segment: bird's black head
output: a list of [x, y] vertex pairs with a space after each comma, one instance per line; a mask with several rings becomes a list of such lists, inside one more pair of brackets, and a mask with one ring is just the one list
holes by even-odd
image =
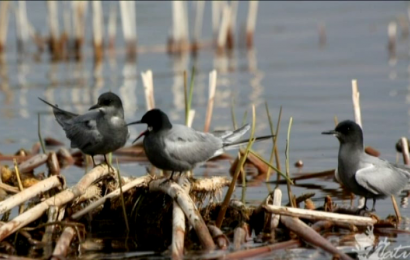
[[152, 109], [144, 114], [144, 115], [140, 121], [133, 122], [128, 124], [129, 125], [136, 124], [140, 124], [144, 123], [148, 125], [147, 130], [140, 134], [133, 142], [137, 141], [139, 138], [150, 133], [151, 132], [155, 132], [160, 130], [171, 129], [172, 125], [168, 117], [164, 112], [159, 109]]
[[111, 92], [108, 92], [101, 94], [98, 99], [98, 103], [90, 108], [90, 110], [98, 108], [113, 108], [122, 112], [123, 114], [123, 108], [121, 99], [115, 94]]
[[355, 143], [361, 146], [363, 146], [363, 134], [362, 130], [360, 126], [354, 122], [350, 120], [346, 120], [339, 123], [334, 130], [323, 132], [321, 133], [324, 134], [329, 134], [333, 135], [337, 137], [341, 144], [350, 143]]

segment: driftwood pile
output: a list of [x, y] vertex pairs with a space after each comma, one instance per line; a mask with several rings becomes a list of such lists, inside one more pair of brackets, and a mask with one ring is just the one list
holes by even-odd
[[[66, 257], [83, 257], [93, 253], [144, 251], [164, 252], [176, 259], [200, 252], [205, 259], [219, 257], [234, 259], [258, 256], [277, 250], [299, 247], [314, 246], [342, 259], [352, 259], [326, 238], [331, 234], [340, 236], [340, 247], [347, 243], [354, 247], [354, 235], [365, 231], [368, 226], [374, 226], [375, 234], [394, 233], [396, 221], [393, 217], [386, 220], [379, 220], [375, 215], [368, 217], [349, 215], [357, 213], [352, 209], [340, 208], [327, 197], [323, 207], [316, 208], [310, 198], [315, 194], [304, 194], [295, 199], [296, 207], [282, 206], [282, 192], [278, 187], [258, 206], [248, 206], [237, 200], [231, 199], [220, 227], [216, 223], [221, 207], [220, 199], [223, 187], [230, 186], [231, 180], [224, 177], [215, 177], [203, 179], [194, 179], [183, 176], [174, 181], [164, 181], [165, 178], [149, 174], [137, 178], [121, 177], [116, 170], [102, 163], [89, 171], [72, 187], [66, 187], [64, 177], [59, 175], [60, 166], [75, 163], [79, 165], [86, 163], [61, 147], [57, 152], [50, 152], [46, 154], [20, 154], [8, 158], [2, 155], [2, 161], [13, 158], [15, 163], [14, 169], [1, 165], [1, 193], [0, 212], [2, 216], [0, 230], [0, 253], [5, 256], [16, 255], [34, 258], [47, 258], [60, 259]], [[143, 151], [137, 146], [122, 149], [116, 154], [122, 160], [133, 157], [143, 160]], [[48, 177], [43, 173], [34, 174], [43, 163], [47, 165]], [[47, 144], [53, 143], [49, 137]], [[18, 206], [18, 212], [12, 209]], [[304, 203], [305, 209], [299, 208]], [[249, 162], [256, 158], [250, 157]], [[254, 244], [249, 246], [251, 240]]]

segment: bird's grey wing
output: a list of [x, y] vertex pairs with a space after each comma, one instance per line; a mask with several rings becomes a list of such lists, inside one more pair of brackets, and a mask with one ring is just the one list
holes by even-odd
[[168, 154], [173, 158], [177, 160], [185, 161], [191, 164], [195, 164], [203, 162], [217, 155], [220, 149], [222, 152], [222, 140], [214, 135], [207, 133], [198, 132], [191, 128], [181, 125], [174, 125], [173, 126], [164, 138], [165, 149]]
[[74, 118], [78, 116], [78, 115], [65, 110], [61, 109], [56, 105], [54, 105], [43, 99], [39, 97], [39, 99], [45, 103], [53, 108], [53, 112], [58, 123], [62, 126], [63, 126], [64, 122], [65, 122]]
[[374, 157], [373, 162], [368, 162], [363, 165], [361, 169], [356, 172], [355, 178], [358, 184], [377, 195], [392, 195], [403, 189], [408, 181], [408, 175], [409, 173], [404, 170], [394, 167], [388, 162]]
[[66, 133], [67, 138], [71, 139], [71, 148], [78, 148], [83, 149], [88, 146], [92, 146], [96, 143], [101, 142], [102, 138], [103, 138], [99, 131], [97, 127], [97, 121], [102, 115], [99, 110], [91, 110], [84, 114], [62, 122], [62, 126]]

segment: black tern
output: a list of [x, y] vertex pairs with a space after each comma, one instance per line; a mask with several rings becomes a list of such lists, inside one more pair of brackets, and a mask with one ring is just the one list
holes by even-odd
[[[174, 172], [183, 172], [192, 170], [196, 165], [204, 163], [208, 160], [221, 154], [226, 150], [234, 148], [246, 143], [250, 140], [237, 141], [250, 129], [250, 125], [245, 125], [234, 131], [224, 131], [214, 134], [197, 131], [184, 125], [172, 124], [166, 114], [158, 109], [153, 109], [145, 113], [140, 121], [130, 123], [127, 125], [147, 123], [147, 130], [141, 133], [133, 142], [134, 144], [140, 137], [145, 136], [143, 143], [145, 152], [151, 164], [160, 169], [171, 171], [172, 173], [169, 179], [172, 179]], [[272, 135], [255, 138], [257, 141], [272, 138]]]
[[78, 148], [84, 153], [92, 156], [93, 163], [95, 167], [94, 155], [102, 154], [108, 166], [106, 155], [124, 146], [129, 136], [128, 126], [124, 120], [124, 112], [121, 100], [118, 96], [111, 92], [107, 92], [100, 95], [98, 99], [98, 103], [90, 108], [89, 111], [81, 115], [78, 115], [61, 109], [56, 105], [54, 105], [40, 98], [39, 99], [53, 108], [54, 115], [57, 121], [65, 132], [67, 137], [71, 142], [71, 148]]
[[403, 166], [394, 165], [384, 160], [369, 155], [364, 152], [363, 145], [363, 133], [361, 127], [353, 121], [348, 120], [340, 122], [334, 130], [323, 132], [321, 134], [328, 134], [336, 136], [340, 143], [338, 157], [338, 167], [335, 175], [336, 179], [352, 192], [357, 195], [365, 197], [365, 201], [363, 209], [366, 209], [367, 198], [372, 198], [373, 202], [372, 212], [375, 210], [376, 199], [381, 198], [398, 193], [406, 186], [410, 177], [410, 169]]

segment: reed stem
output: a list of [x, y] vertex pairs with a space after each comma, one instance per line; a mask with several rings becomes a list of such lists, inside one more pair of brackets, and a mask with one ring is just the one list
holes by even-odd
[[230, 199], [233, 193], [239, 173], [244, 164], [251, 147], [254, 141], [255, 124], [256, 120], [255, 106], [253, 104], [252, 108], [252, 112], [253, 118], [252, 123], [250, 140], [248, 144], [244, 154], [241, 158], [235, 170], [235, 172], [228, 190], [220, 209], [216, 222], [216, 226], [219, 228], [221, 227], [224, 217], [230, 201]]

